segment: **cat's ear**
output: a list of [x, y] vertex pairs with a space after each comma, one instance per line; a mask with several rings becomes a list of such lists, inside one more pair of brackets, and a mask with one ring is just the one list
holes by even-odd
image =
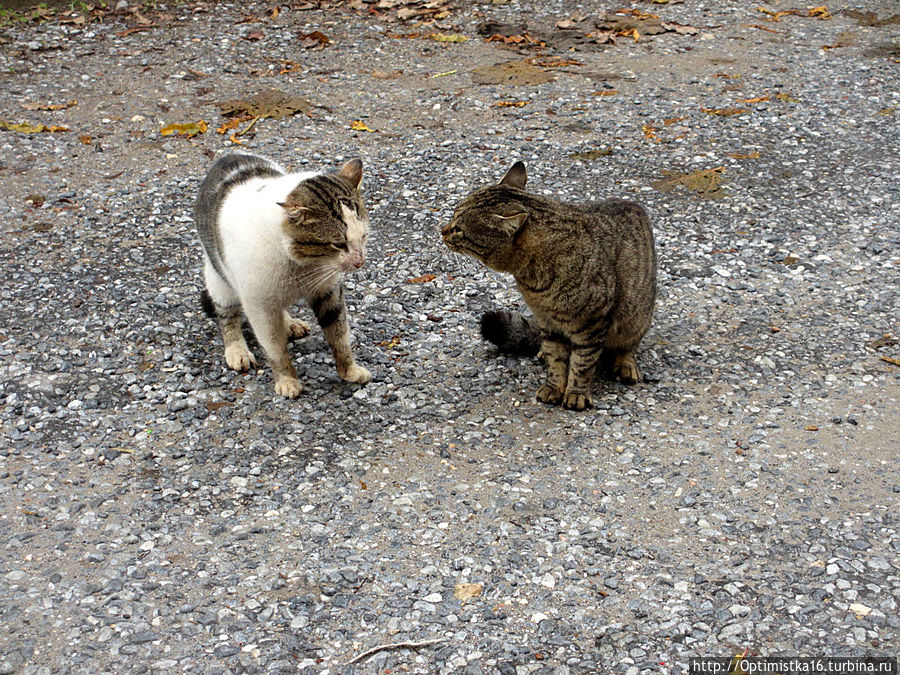
[[516, 188], [523, 189], [525, 186], [527, 179], [526, 167], [522, 161], [517, 161], [507, 172], [501, 180], [500, 184]]
[[498, 222], [501, 229], [510, 236], [514, 236], [521, 228], [524, 224], [527, 218], [527, 213], [523, 211], [508, 215], [494, 214], [494, 218]]
[[337, 175], [347, 180], [352, 185], [354, 189], [358, 189], [361, 183], [363, 174], [363, 166], [360, 159], [354, 159], [345, 163]]
[[290, 200], [286, 203], [280, 202], [277, 204], [282, 207], [291, 221], [303, 221], [307, 214], [311, 213], [311, 209], [302, 205], [292, 204], [291, 205]]

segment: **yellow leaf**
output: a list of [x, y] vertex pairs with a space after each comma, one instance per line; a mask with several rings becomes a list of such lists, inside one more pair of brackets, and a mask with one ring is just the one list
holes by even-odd
[[351, 122], [350, 126], [352, 130], [358, 131], [362, 131], [375, 133], [377, 131], [368, 127], [364, 122], [358, 120], [354, 120], [356, 121]]
[[432, 33], [425, 37], [439, 42], [450, 43], [462, 43], [468, 41], [469, 38], [461, 34], [452, 34]]
[[454, 597], [464, 603], [469, 600], [481, 595], [483, 590], [483, 583], [457, 583], [454, 588]]
[[525, 101], [500, 101], [494, 104], [494, 105], [498, 107], [524, 107], [529, 102]]
[[185, 136], [191, 138], [199, 134], [206, 133], [208, 126], [205, 121], [201, 121], [182, 124], [173, 123], [160, 130], [160, 134], [164, 136], [179, 135]]
[[62, 132], [69, 131], [68, 127], [58, 126], [47, 126], [43, 124], [20, 123], [16, 123], [0, 120], [0, 129], [28, 134], [32, 133], [51, 132]]

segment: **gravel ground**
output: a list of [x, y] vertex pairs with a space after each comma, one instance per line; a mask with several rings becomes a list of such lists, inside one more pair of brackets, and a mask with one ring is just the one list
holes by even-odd
[[[853, 8], [891, 17], [893, 1], [829, 5], [831, 20], [794, 14], [770, 22], [755, 0], [630, 5], [697, 29], [577, 48], [516, 49], [478, 36], [482, 20], [526, 22], [534, 35], [594, 6], [563, 2], [458, 3], [434, 25], [396, 20], [408, 3], [373, 14], [346, 6], [309, 10], [259, 3], [160, 3], [81, 24], [65, 14], [0, 27], [0, 112], [3, 120], [66, 126], [67, 133], [0, 132], [0, 578], [0, 673], [623, 673], [687, 673], [687, 658], [704, 654], [895, 655], [900, 639], [900, 379], [899, 356], [900, 256], [900, 25], [840, 11]], [[320, 332], [294, 345], [295, 362], [306, 391], [293, 402], [274, 396], [268, 366], [242, 375], [226, 369], [216, 326], [199, 311], [200, 258], [190, 214], [197, 187], [213, 156], [230, 146], [216, 102], [271, 89], [308, 98], [311, 115], [261, 120], [239, 141], [293, 169], [337, 169], [348, 157], [362, 157], [372, 226], [368, 264], [346, 284], [357, 357], [375, 376], [366, 388], [340, 382]], [[463, 194], [500, 176], [516, 158], [528, 163], [531, 189], [571, 201], [623, 196], [644, 202], [654, 218], [660, 264], [657, 318], [637, 359], [648, 380], [634, 387], [598, 381], [593, 411], [573, 413], [534, 402], [541, 365], [496, 354], [478, 338], [477, 320], [485, 308], [522, 305], [509, 279], [446, 254], [437, 232]], [[544, 84], [475, 84], [474, 68], [535, 57], [578, 61], [537, 71], [557, 76]], [[160, 136], [164, 125], [202, 120], [211, 128], [193, 138]], [[700, 194], [670, 179], [715, 168]], [[346, 665], [379, 644], [433, 641], [416, 649], [392, 648]], [[316, 30], [332, 40], [319, 50], [300, 37]], [[26, 110], [22, 104], [72, 102], [60, 110]], [[470, 37], [460, 44], [421, 37], [430, 33]]]

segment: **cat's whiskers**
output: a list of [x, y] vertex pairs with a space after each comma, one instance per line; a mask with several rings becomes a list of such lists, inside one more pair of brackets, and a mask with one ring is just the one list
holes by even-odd
[[340, 276], [340, 270], [336, 267], [323, 268], [324, 269], [321, 277], [317, 278], [313, 283], [308, 293], [310, 295], [314, 295], [321, 288], [331, 281], [335, 275]]

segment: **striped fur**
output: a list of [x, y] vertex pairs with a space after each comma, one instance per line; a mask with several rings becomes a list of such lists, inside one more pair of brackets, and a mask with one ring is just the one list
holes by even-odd
[[603, 356], [616, 379], [632, 384], [641, 378], [633, 353], [649, 328], [655, 300], [656, 264], [653, 236], [647, 212], [640, 205], [620, 199], [585, 205], [563, 204], [525, 191], [525, 165], [518, 161], [499, 184], [476, 190], [459, 204], [450, 223], [441, 232], [449, 249], [471, 256], [495, 270], [512, 274], [534, 318], [507, 311], [489, 312], [482, 319], [482, 335], [505, 352], [536, 354], [538, 343], [547, 367], [547, 379], [535, 394], [540, 401], [579, 410], [592, 406], [589, 390], [594, 371]]
[[356, 364], [351, 351], [341, 275], [363, 265], [369, 219], [359, 194], [363, 166], [359, 160], [348, 161], [338, 174], [305, 173], [289, 174], [271, 160], [239, 152], [219, 158], [202, 183], [195, 206], [195, 220], [204, 255], [205, 290], [200, 296], [205, 312], [217, 316], [225, 345], [226, 364], [236, 370], [245, 370], [257, 364], [242, 333], [242, 318], [246, 316], [272, 367], [276, 393], [295, 398], [302, 389], [286, 348], [287, 340], [307, 336], [310, 327], [286, 313], [287, 308], [302, 297], [310, 304], [333, 352], [340, 377], [361, 384], [372, 379], [368, 371]]

